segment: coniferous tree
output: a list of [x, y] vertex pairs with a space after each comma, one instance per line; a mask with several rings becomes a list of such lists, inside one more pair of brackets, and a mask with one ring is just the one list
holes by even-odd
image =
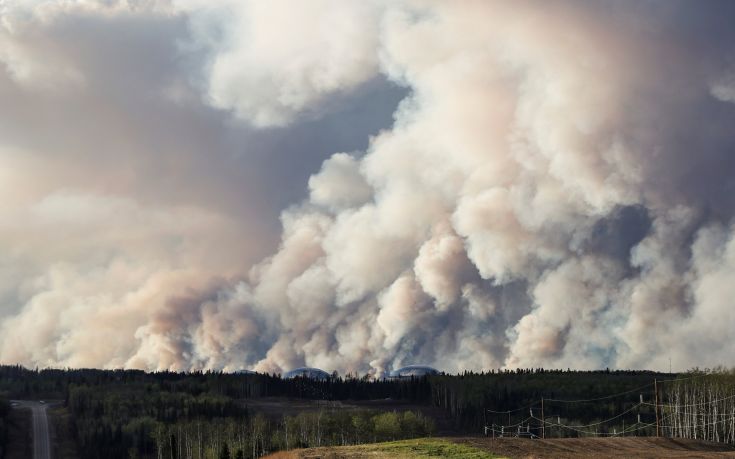
[[219, 456], [219, 459], [231, 459], [230, 454], [230, 452], [228, 444], [226, 441], [224, 441], [221, 448]]

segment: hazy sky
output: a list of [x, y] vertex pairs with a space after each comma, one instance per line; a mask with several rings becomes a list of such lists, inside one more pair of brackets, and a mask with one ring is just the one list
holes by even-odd
[[220, 0], [0, 0], [0, 362], [24, 365], [280, 371], [307, 364], [337, 371], [378, 372], [409, 363], [426, 363], [448, 371], [505, 367], [668, 368], [669, 356], [675, 368], [735, 364], [735, 61], [735, 2], [643, 1]]

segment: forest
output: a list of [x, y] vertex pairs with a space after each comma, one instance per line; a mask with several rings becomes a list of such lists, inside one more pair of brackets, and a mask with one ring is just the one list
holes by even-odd
[[[283, 379], [278, 375], [211, 372], [146, 372], [135, 370], [98, 370], [92, 369], [32, 370], [17, 366], [0, 366], [0, 395], [6, 399], [60, 399], [68, 416], [65, 431], [72, 439], [81, 458], [254, 458], [278, 450], [300, 447], [344, 445], [436, 435], [494, 435], [515, 436], [656, 435], [656, 418], [662, 434], [735, 442], [735, 375], [728, 371], [664, 374], [645, 371], [583, 371], [526, 369], [430, 376], [394, 380], [336, 376], [323, 381], [300, 378]], [[0, 403], [0, 430], [7, 404]], [[275, 409], [262, 408], [275, 404]]]
[[0, 458], [3, 458], [5, 453], [5, 446], [7, 442], [8, 436], [8, 425], [7, 427], [8, 419], [8, 415], [10, 411], [10, 405], [7, 399], [0, 397]]

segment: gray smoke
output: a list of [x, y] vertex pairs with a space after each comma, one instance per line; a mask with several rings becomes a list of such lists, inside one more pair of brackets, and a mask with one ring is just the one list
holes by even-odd
[[[705, 6], [682, 2], [556, 2], [539, 9], [538, 2], [314, 1], [302, 2], [261, 1], [222, 3], [187, 1], [159, 5], [65, 6], [95, 17], [150, 15], [185, 28], [176, 51], [180, 56], [203, 55], [208, 63], [197, 79], [168, 84], [165, 94], [179, 104], [208, 103], [208, 116], [266, 131], [329, 116], [335, 102], [383, 77], [407, 89], [390, 127], [371, 137], [365, 151], [336, 152], [308, 180], [308, 197], [282, 212], [279, 248], [252, 267], [233, 258], [232, 246], [257, 254], [260, 237], [237, 234], [258, 211], [233, 211], [236, 200], [214, 205], [227, 190], [194, 175], [204, 153], [191, 153], [190, 181], [204, 180], [196, 207], [93, 192], [27, 191], [28, 203], [2, 212], [19, 214], [12, 228], [33, 228], [21, 236], [3, 228], [5, 244], [29, 244], [35, 252], [61, 251], [56, 262], [35, 279], [20, 279], [19, 309], [0, 322], [0, 361], [32, 364], [118, 366], [154, 369], [222, 368], [279, 371], [306, 364], [330, 370], [378, 373], [403, 364], [426, 363], [448, 371], [498, 367], [667, 368], [670, 356], [675, 369], [732, 363], [735, 322], [731, 300], [735, 295], [735, 200], [735, 28], [735, 8], [727, 2]], [[85, 68], [45, 59], [13, 36], [56, 24], [64, 15], [48, 4], [30, 19], [3, 21], [0, 61], [8, 68], [5, 79], [41, 92], [62, 84], [66, 95], [86, 85]], [[68, 232], [81, 223], [102, 235], [74, 249], [46, 240], [49, 225]], [[40, 174], [38, 166], [5, 152], [2, 162]], [[8, 175], [4, 191], [23, 188]], [[27, 255], [23, 262], [44, 263]]]

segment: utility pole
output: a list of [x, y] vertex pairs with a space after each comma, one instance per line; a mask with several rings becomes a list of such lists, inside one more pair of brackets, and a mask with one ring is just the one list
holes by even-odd
[[545, 439], [545, 425], [544, 406], [544, 399], [542, 396], [541, 403], [541, 411], [542, 431], [542, 439]]
[[660, 437], [659, 413], [659, 403], [658, 392], [657, 379], [654, 379], [655, 402], [655, 406], [656, 428], [656, 437]]

